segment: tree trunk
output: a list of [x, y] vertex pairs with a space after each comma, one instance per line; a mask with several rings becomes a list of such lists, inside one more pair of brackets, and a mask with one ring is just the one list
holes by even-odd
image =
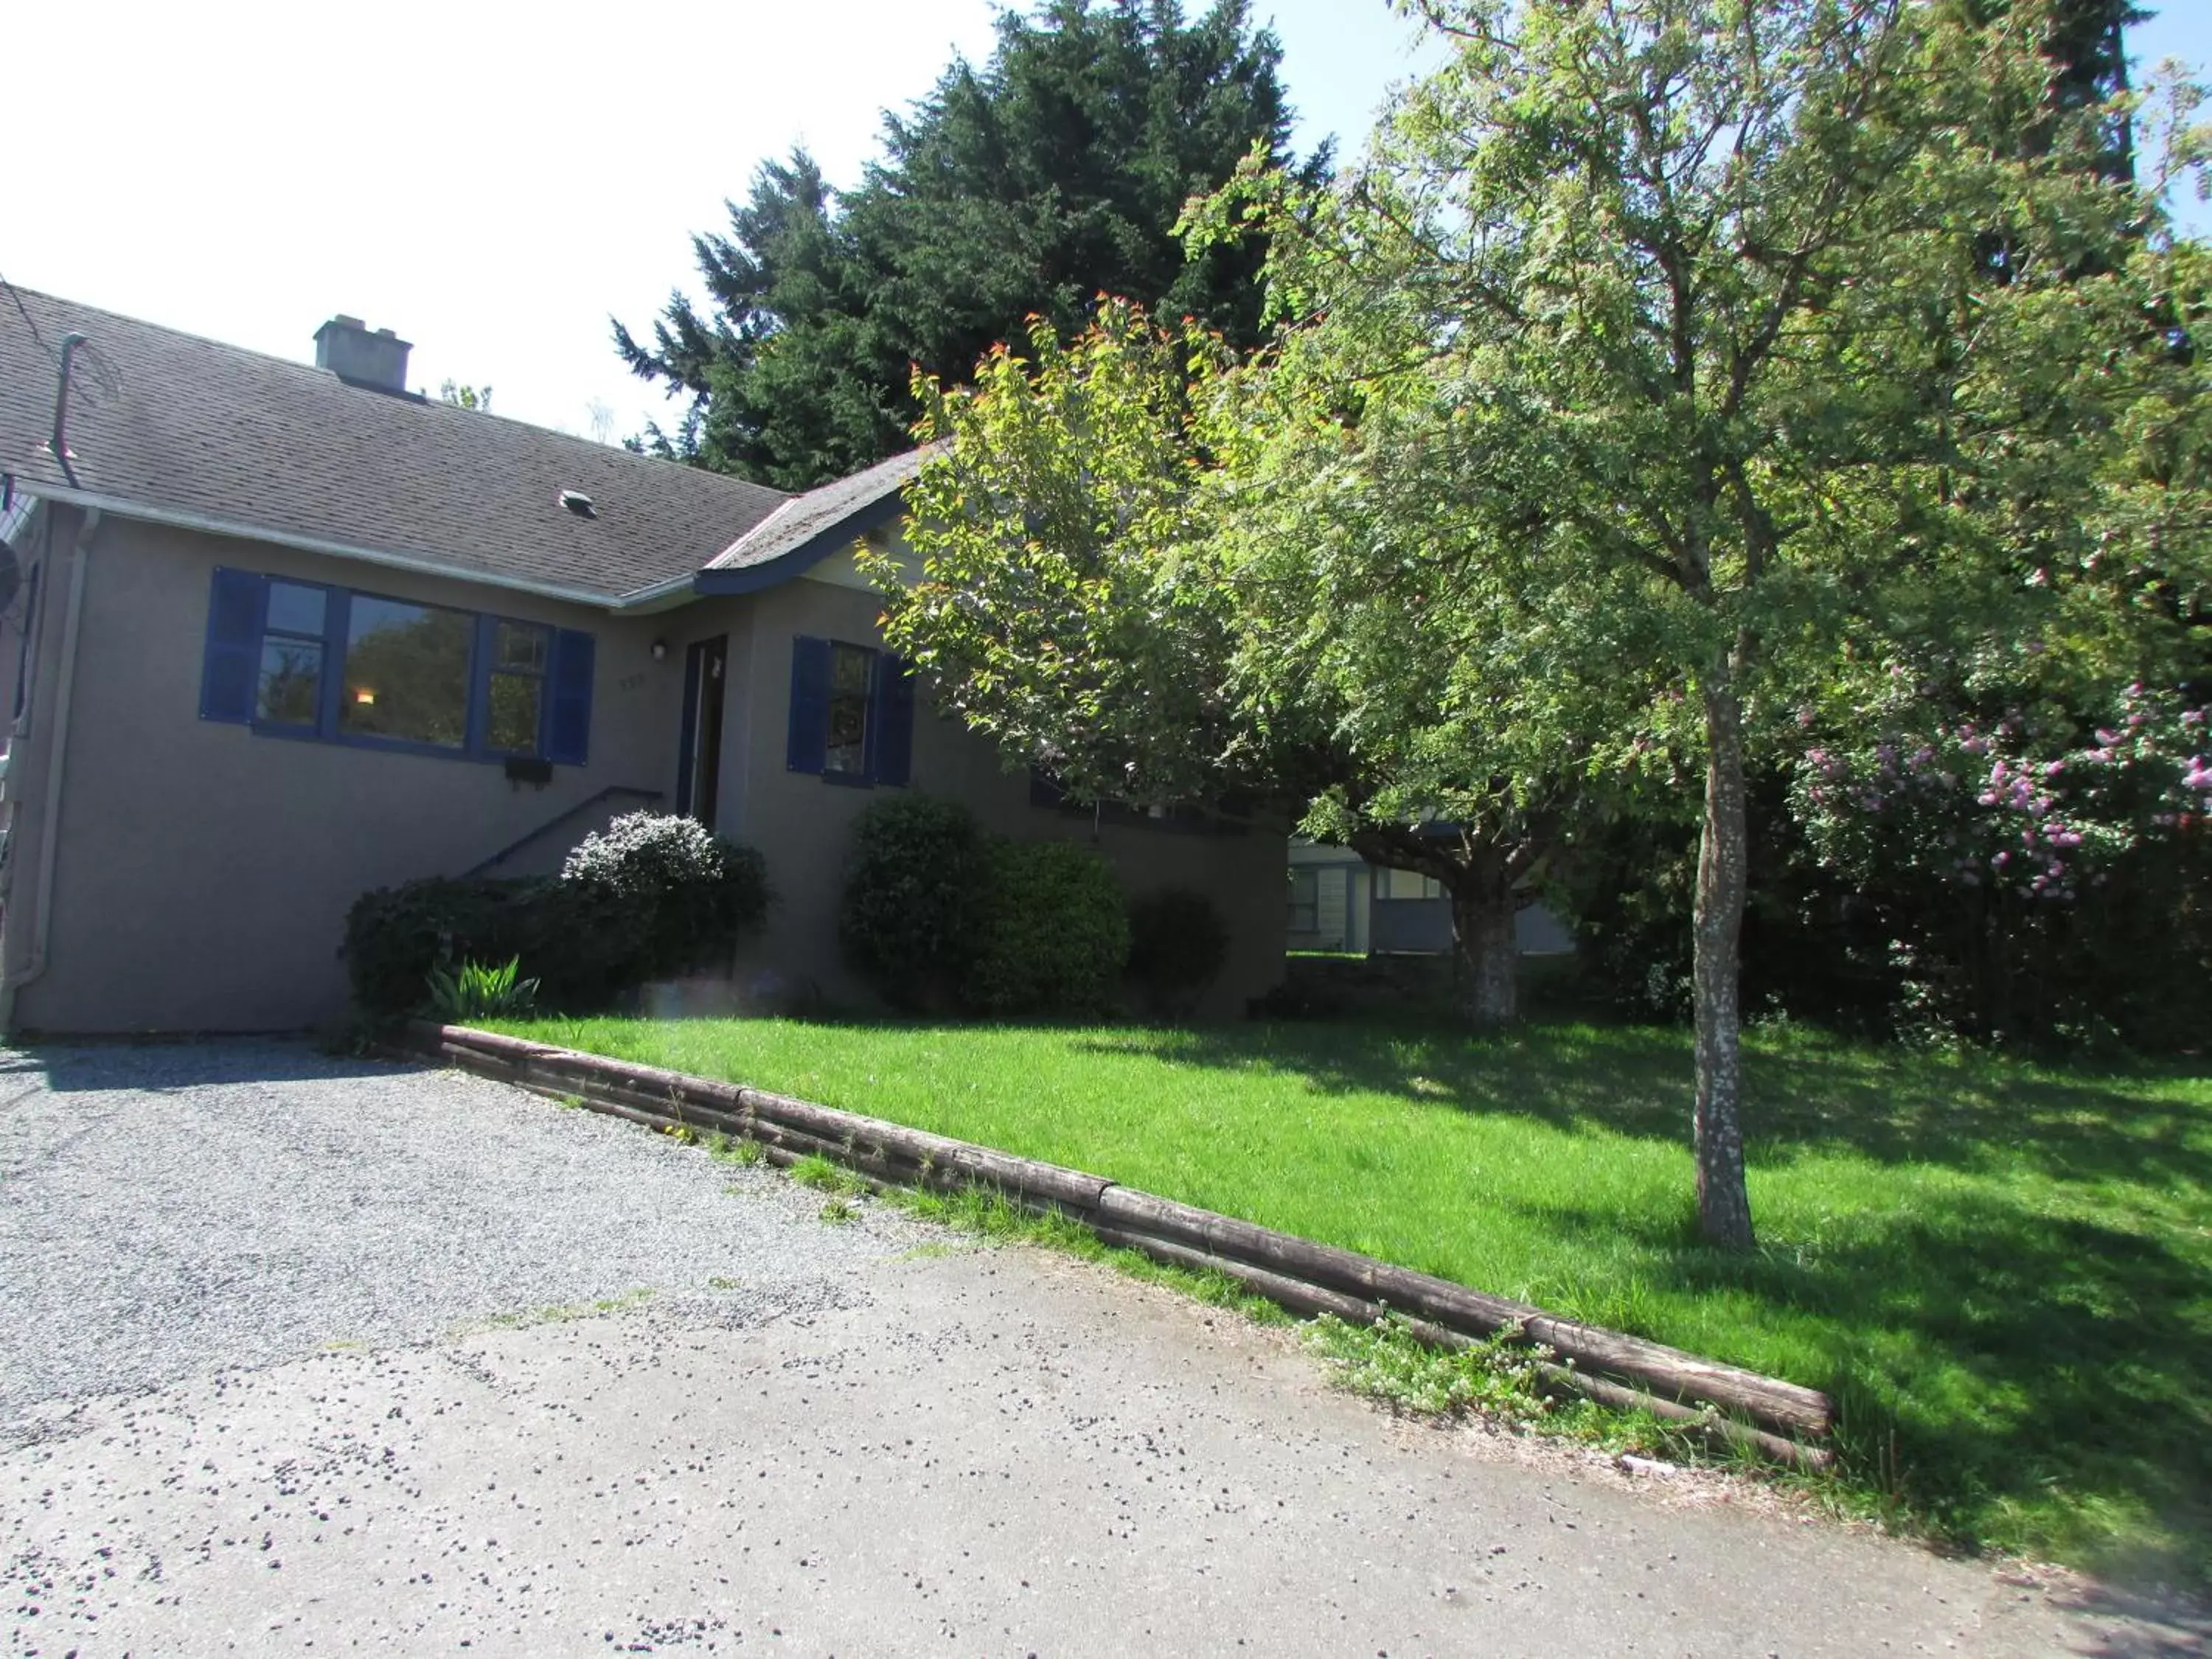
[[1729, 661], [1723, 663], [1705, 691], [1709, 757], [1694, 916], [1695, 1093], [1693, 1130], [1700, 1231], [1706, 1242], [1748, 1249], [1754, 1241], [1746, 1180], [1741, 1114], [1740, 936], [1746, 897], [1748, 840], [1740, 706]]
[[1463, 1002], [1468, 1017], [1477, 1027], [1509, 1024], [1517, 1018], [1517, 945], [1516, 931], [1516, 902], [1503, 856], [1479, 860], [1448, 889], [1462, 975]]

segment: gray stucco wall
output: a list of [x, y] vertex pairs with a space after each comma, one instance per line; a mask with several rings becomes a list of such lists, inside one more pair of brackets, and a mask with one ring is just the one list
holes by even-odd
[[[786, 769], [786, 746], [793, 641], [802, 634], [875, 645], [879, 603], [871, 592], [807, 577], [740, 600], [704, 603], [684, 614], [694, 634], [730, 633], [732, 683], [726, 711], [723, 832], [762, 849], [778, 897], [767, 933], [743, 953], [740, 976], [769, 975], [790, 988], [814, 988], [836, 1003], [864, 1003], [866, 994], [837, 960], [835, 917], [852, 823], [882, 792], [848, 787]], [[1097, 847], [1133, 895], [1177, 885], [1207, 892], [1230, 921], [1232, 955], [1201, 1011], [1209, 1018], [1239, 1016], [1249, 1000], [1279, 981], [1284, 969], [1285, 838], [1280, 834], [1204, 836], [1108, 824], [1096, 829], [1086, 820], [1031, 805], [1027, 770], [1008, 772], [994, 746], [928, 709], [926, 694], [916, 713], [911, 787], [968, 803], [988, 831], [1027, 839], [1067, 839]], [[732, 778], [743, 771], [742, 812], [729, 811]]]
[[[283, 1029], [307, 1026], [344, 1012], [347, 981], [337, 952], [346, 910], [362, 891], [430, 874], [458, 874], [612, 784], [655, 790], [673, 807], [685, 647], [718, 633], [729, 636], [719, 830], [763, 849], [779, 900], [766, 933], [744, 951], [739, 982], [814, 990], [839, 1004], [866, 1000], [838, 963], [833, 922], [851, 823], [875, 796], [785, 769], [792, 639], [805, 633], [875, 643], [876, 599], [856, 587], [805, 578], [760, 593], [628, 619], [515, 592], [109, 518], [91, 540], [66, 750], [48, 960], [15, 994], [14, 1029], [46, 1032]], [[591, 631], [598, 642], [589, 761], [541, 787], [511, 783], [495, 764], [267, 736], [198, 718], [211, 574], [218, 564]], [[1094, 841], [1134, 892], [1180, 884], [1208, 891], [1231, 921], [1235, 954], [1206, 1012], [1231, 1016], [1282, 975], [1285, 841], [1277, 834], [1215, 838], [1085, 823], [1029, 805], [1027, 775], [1006, 773], [990, 744], [925, 712], [916, 717], [914, 786], [965, 800], [998, 833]], [[29, 955], [43, 780], [50, 766], [64, 569], [47, 572], [31, 729], [15, 738], [8, 792], [15, 811], [0, 958], [20, 975]], [[501, 874], [542, 869], [623, 801], [575, 817], [508, 861]]]
[[[610, 783], [668, 790], [682, 660], [653, 661], [655, 619], [624, 620], [514, 592], [110, 519], [100, 526], [90, 548], [63, 793], [50, 956], [44, 975], [19, 991], [14, 1018], [18, 1028], [49, 1031], [276, 1029], [306, 1026], [343, 1012], [347, 986], [337, 950], [346, 909], [362, 890], [429, 874], [457, 874]], [[589, 763], [557, 769], [550, 786], [512, 784], [495, 764], [271, 737], [198, 718], [211, 572], [219, 564], [592, 631], [598, 642]], [[19, 896], [38, 849], [27, 840], [12, 857]], [[41, 663], [42, 716], [52, 714], [54, 648]]]

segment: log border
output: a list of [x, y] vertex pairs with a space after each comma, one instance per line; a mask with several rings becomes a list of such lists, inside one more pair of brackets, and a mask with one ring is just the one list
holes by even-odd
[[1109, 1179], [779, 1094], [465, 1027], [415, 1020], [405, 1028], [403, 1050], [657, 1128], [684, 1127], [751, 1139], [780, 1166], [818, 1155], [883, 1186], [994, 1191], [1032, 1211], [1050, 1211], [1079, 1221], [1104, 1242], [1171, 1265], [1218, 1273], [1292, 1311], [1369, 1323], [1391, 1311], [1405, 1316], [1413, 1334], [1436, 1346], [1458, 1347], [1497, 1336], [1552, 1351], [1538, 1371], [1547, 1390], [1650, 1412], [1715, 1443], [1802, 1469], [1825, 1470], [1833, 1461], [1823, 1441], [1833, 1427], [1832, 1405], [1823, 1393], [1471, 1289], [1451, 1281], [1126, 1187]]

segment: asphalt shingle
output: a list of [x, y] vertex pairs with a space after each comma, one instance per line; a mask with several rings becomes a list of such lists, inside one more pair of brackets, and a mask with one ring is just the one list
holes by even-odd
[[[489, 414], [353, 386], [307, 363], [276, 358], [32, 291], [16, 290], [23, 306], [0, 301], [0, 466], [35, 492], [68, 488], [48, 446], [58, 378], [53, 352], [64, 333], [82, 333], [120, 384], [112, 396], [102, 396], [94, 371], [76, 375], [67, 440], [80, 490], [90, 497], [223, 523], [276, 538], [322, 543], [417, 561], [457, 572], [609, 600], [697, 571], [781, 509], [814, 501]], [[586, 518], [561, 504], [564, 489], [589, 496], [594, 514]]]

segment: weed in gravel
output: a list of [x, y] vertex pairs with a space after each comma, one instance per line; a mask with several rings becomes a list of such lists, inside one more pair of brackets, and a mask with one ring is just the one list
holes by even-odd
[[749, 1167], [760, 1165], [765, 1159], [765, 1150], [760, 1142], [732, 1136], [724, 1132], [715, 1132], [708, 1143], [708, 1154], [718, 1161]]
[[734, 1291], [743, 1288], [744, 1280], [738, 1279], [720, 1274], [708, 1278], [708, 1284], [709, 1289], [724, 1291]]
[[513, 1313], [493, 1315], [483, 1322], [484, 1328], [523, 1329], [624, 1311], [650, 1300], [655, 1293], [650, 1287], [641, 1287], [580, 1304], [552, 1304]]
[[860, 1213], [860, 1209], [848, 1199], [842, 1196], [832, 1196], [820, 1207], [819, 1218], [824, 1222], [835, 1224], [848, 1224], [858, 1219]]
[[861, 1178], [823, 1156], [816, 1154], [796, 1160], [787, 1172], [791, 1179], [805, 1187], [833, 1194], [853, 1194], [866, 1191], [866, 1184]]

